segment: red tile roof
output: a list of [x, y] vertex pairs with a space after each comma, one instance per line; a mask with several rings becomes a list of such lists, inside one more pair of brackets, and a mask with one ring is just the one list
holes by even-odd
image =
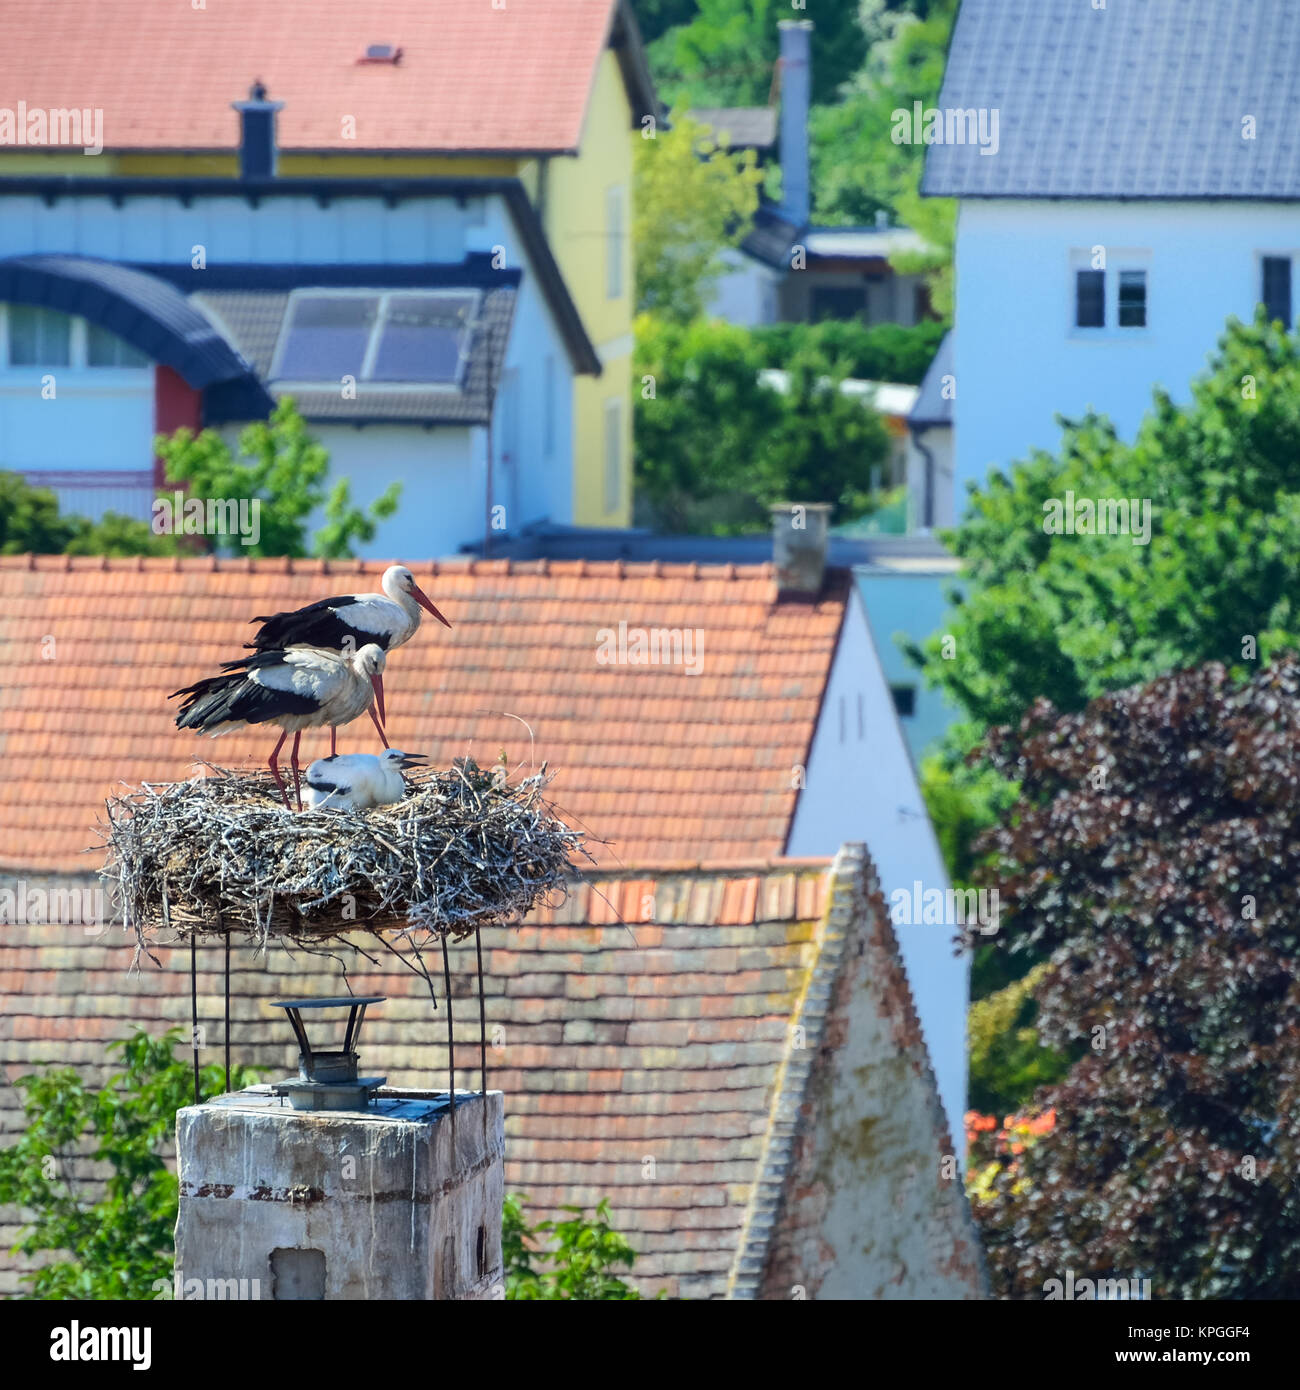
[[[489, 1053], [489, 1085], [506, 1093], [507, 1186], [543, 1209], [610, 1198], [616, 1226], [633, 1240], [647, 1287], [678, 1291], [680, 1274], [696, 1293], [719, 1293], [735, 1251], [745, 1206], [743, 1190], [759, 1161], [777, 1069], [789, 1042], [789, 1018], [816, 954], [817, 924], [826, 912], [829, 883], [827, 860], [770, 862], [730, 874], [646, 872], [577, 884], [559, 907], [539, 911], [519, 930], [491, 929], [483, 937], [488, 1028], [502, 1027]], [[127, 974], [133, 946], [116, 926], [100, 939], [77, 927], [7, 925], [0, 932], [0, 1137], [18, 1127], [17, 1092], [3, 1084], [45, 1060], [75, 1066], [97, 1085], [113, 1070], [103, 1045], [138, 1026], [156, 1034], [189, 1020], [188, 947], [155, 951], [163, 967]], [[398, 1087], [446, 1088], [445, 1014], [433, 1010], [423, 982], [407, 970], [377, 972], [360, 959], [348, 962], [353, 989], [389, 997], [367, 1015], [362, 1049], [367, 1067]], [[287, 1029], [265, 1001], [289, 993], [325, 996], [342, 993], [338, 961], [273, 948], [261, 959], [243, 945], [236, 947], [232, 1004], [234, 1060], [263, 1067], [268, 1079], [293, 1069]], [[452, 948], [459, 1087], [480, 1086], [473, 944]], [[208, 1060], [219, 1060], [222, 985], [219, 947], [200, 947], [199, 1011], [214, 1039]], [[0, 1224], [0, 1269], [17, 1267], [5, 1254], [17, 1232]], [[656, 1181], [642, 1177], [646, 1157], [656, 1163]]]
[[[443, 765], [466, 752], [489, 764], [504, 746], [512, 767], [546, 761], [556, 776], [551, 796], [568, 814], [611, 845], [597, 854], [605, 867], [751, 859], [782, 854], [795, 803], [792, 769], [806, 758], [839, 634], [848, 578], [836, 572], [817, 603], [777, 602], [772, 567], [481, 561], [416, 566], [417, 576], [455, 627], [449, 632], [430, 621], [392, 657], [386, 680], [389, 737], [398, 745]], [[376, 590], [384, 562], [151, 560], [0, 556], [0, 866], [25, 870], [84, 870], [105, 795], [121, 783], [183, 780], [197, 757], [231, 766], [263, 764], [277, 733], [203, 739], [175, 730], [168, 694], [241, 653], [250, 617], [334, 594]], [[698, 629], [703, 673], [676, 666], [598, 664], [598, 632], [617, 631], [620, 621], [632, 628]], [[378, 741], [367, 719], [340, 731], [340, 751], [373, 751]], [[303, 762], [327, 752], [328, 735], [309, 732], [303, 740]]]
[[[214, 0], [204, 8], [146, 0], [49, 0], [44, 4], [9, 7], [0, 54], [0, 85], [11, 108], [21, 98], [32, 108], [101, 108], [106, 150], [233, 150], [238, 144], [238, 118], [230, 103], [244, 99], [254, 78], [264, 81], [271, 99], [286, 103], [277, 123], [281, 149], [333, 151], [560, 151], [577, 149], [597, 64], [613, 24], [616, 0], [512, 0], [501, 8], [481, 0], [390, 0], [372, 7], [348, 0]], [[391, 43], [403, 49], [398, 64], [357, 62], [368, 46]], [[345, 121], [354, 121], [355, 136], [345, 139]]]
[[[845, 1162], [817, 1121], [817, 1106], [852, 1110], [857, 1095], [882, 1117], [868, 1159], [845, 1179], [870, 1215], [870, 1230], [840, 1229], [833, 1236], [867, 1288], [894, 1287], [913, 1274], [894, 1254], [922, 1216], [965, 1241], [959, 1194], [938, 1181], [940, 1154], [951, 1152], [909, 992], [875, 877], [858, 845], [836, 860], [770, 861], [727, 872], [644, 870], [576, 885], [564, 903], [538, 912], [519, 929], [491, 928], [483, 934], [490, 1087], [505, 1092], [507, 1191], [523, 1191], [536, 1215], [610, 1198], [613, 1224], [639, 1252], [634, 1276], [643, 1289], [696, 1298], [719, 1297], [732, 1285], [743, 1296], [788, 1297], [791, 1282], [814, 1288], [823, 1257], [817, 1214], [828, 1202], [818, 1162]], [[188, 947], [156, 950], [162, 967], [127, 973], [134, 943], [117, 927], [95, 937], [82, 926], [6, 926], [0, 934], [0, 1142], [22, 1122], [12, 1080], [44, 1062], [75, 1066], [89, 1084], [102, 1084], [114, 1067], [104, 1044], [134, 1029], [189, 1028]], [[291, 1073], [297, 1052], [271, 998], [340, 995], [345, 961], [354, 992], [388, 996], [367, 1015], [361, 1050], [367, 1071], [387, 1075], [392, 1087], [446, 1088], [445, 1013], [433, 1009], [422, 981], [408, 970], [376, 967], [336, 946], [329, 955], [279, 950], [274, 943], [264, 955], [236, 945], [232, 989], [232, 1060], [261, 1067], [266, 1080]], [[479, 1089], [479, 1039], [473, 944], [452, 947], [458, 1087]], [[221, 1060], [223, 1007], [220, 945], [199, 947], [199, 1010], [209, 1063]], [[0, 1295], [15, 1287], [14, 1211], [0, 1212]], [[828, 1060], [855, 1028], [848, 1095], [823, 1087]], [[777, 1292], [764, 1294], [760, 1275], [769, 1266]]]

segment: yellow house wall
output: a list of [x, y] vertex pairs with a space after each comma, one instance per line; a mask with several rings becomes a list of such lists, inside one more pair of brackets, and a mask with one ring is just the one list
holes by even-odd
[[[634, 307], [632, 240], [632, 113], [617, 59], [608, 49], [601, 58], [589, 104], [578, 157], [550, 159], [545, 178], [544, 224], [549, 241], [586, 328], [603, 362], [600, 378], [580, 377], [575, 380], [575, 416], [574, 519], [577, 524], [623, 526], [630, 524], [632, 480], [631, 344]], [[623, 442], [619, 500], [611, 511], [605, 508], [605, 403], [614, 398], [622, 400]], [[608, 192], [612, 187], [621, 190], [623, 232], [615, 252], [620, 262], [622, 293], [613, 299], [607, 295], [609, 253]]]

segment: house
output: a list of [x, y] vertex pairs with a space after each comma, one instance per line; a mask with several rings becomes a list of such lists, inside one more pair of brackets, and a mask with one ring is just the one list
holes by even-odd
[[690, 114], [710, 128], [719, 142], [730, 149], [754, 151], [759, 163], [767, 164], [778, 141], [782, 182], [782, 202], [763, 198], [741, 246], [725, 254], [729, 271], [717, 282], [709, 308], [717, 316], [747, 328], [777, 322], [817, 322], [827, 318], [911, 325], [931, 315], [923, 276], [897, 272], [890, 261], [897, 253], [922, 249], [923, 243], [913, 230], [884, 224], [873, 227], [818, 226], [811, 223], [812, 190], [808, 124], [811, 93], [811, 20], [781, 20], [780, 24], [780, 108], [700, 109]]
[[958, 513], [954, 471], [955, 372], [953, 362], [954, 335], [950, 329], [944, 336], [924, 377], [907, 417], [907, 443], [905, 469], [910, 496], [917, 500], [916, 519], [918, 529], [928, 531], [951, 527], [956, 524]]
[[[831, 860], [754, 859], [729, 865], [690, 862], [601, 871], [516, 929], [492, 928], [483, 933], [489, 1086], [506, 1093], [506, 1189], [526, 1196], [529, 1220], [609, 1199], [611, 1223], [638, 1253], [632, 1281], [644, 1293], [696, 1299], [968, 1299], [988, 1296], [981, 1254], [963, 1193], [961, 1174], [874, 871], [861, 846], [848, 845]], [[119, 929], [22, 924], [0, 933], [0, 1070], [9, 1080], [46, 1062], [74, 1066], [90, 1085], [102, 1084], [113, 1067], [104, 1045], [139, 1026], [153, 1033], [189, 1025], [188, 949], [162, 946], [140, 973], [127, 973], [133, 941]], [[273, 944], [263, 957], [238, 944], [232, 954], [231, 1044], [234, 1061], [260, 1066], [269, 1079], [292, 1073], [297, 1053], [268, 1000], [339, 994], [342, 953], [289, 953]], [[363, 1059], [395, 1086], [438, 1089], [446, 1085], [445, 1023], [417, 975], [393, 965], [354, 963], [350, 980], [387, 999], [367, 1014]], [[451, 948], [458, 1087], [481, 1086], [473, 945]], [[204, 1060], [218, 1061], [224, 1048], [223, 951], [206, 944], [196, 954]], [[0, 1293], [17, 1288], [17, 1212], [0, 1210]], [[18, 1127], [17, 1091], [0, 1086], [0, 1134]], [[94, 1180], [89, 1163], [61, 1170], [79, 1187]]]
[[[964, 0], [953, 33], [939, 106], [955, 138], [929, 146], [923, 193], [960, 199], [956, 249], [956, 322], [953, 369], [961, 409], [955, 435], [955, 482], [959, 491], [1037, 448], [1054, 449], [1060, 441], [1059, 415], [1075, 418], [1091, 406], [1110, 417], [1123, 438], [1132, 438], [1158, 384], [1183, 401], [1232, 314], [1249, 321], [1260, 303], [1287, 326], [1294, 325], [1293, 269], [1300, 246], [1300, 162], [1292, 132], [1300, 82], [1292, 57], [1300, 40], [1300, 10], [1283, 0], [1240, 6], [1225, 0], [1165, 0], [1101, 7], [1064, 0]], [[999, 146], [993, 157], [967, 138], [974, 122], [998, 117]]]
[[[385, 415], [334, 416], [337, 470], [376, 492], [395, 478], [407, 481], [425, 555], [456, 548], [442, 533], [440, 512], [475, 513], [483, 527], [517, 528], [544, 497], [547, 515], [586, 524], [625, 525], [631, 508], [631, 139], [659, 112], [628, 0], [558, 0], [547, 6], [453, 6], [402, 0], [371, 16], [339, 0], [289, 0], [272, 8], [249, 0], [168, 10], [144, 3], [74, 5], [57, 0], [40, 14], [14, 15], [0, 60], [5, 89], [23, 95], [22, 110], [0, 111], [0, 200], [9, 256], [54, 253], [188, 270], [197, 244], [235, 280], [240, 266], [407, 266], [407, 284], [281, 281], [275, 293], [330, 292], [334, 302], [355, 292], [386, 323], [394, 304], [370, 292], [447, 290], [454, 319], [477, 286], [456, 285], [449, 269], [481, 251], [548, 301], [545, 310], [516, 301], [508, 349], [493, 380], [494, 346], [462, 343], [459, 368], [481, 379], [474, 403], [452, 403], [457, 428], [471, 417], [478, 436], [447, 432], [434, 411], [389, 406]], [[86, 378], [103, 416], [105, 396], [117, 397], [122, 430], [72, 429], [83, 447], [70, 453], [64, 434], [42, 451], [24, 418], [5, 424], [17, 384], [0, 357], [0, 466], [46, 476], [69, 502], [85, 499], [86, 479], [61, 477], [75, 470], [103, 473], [115, 499], [144, 497], [151, 465], [134, 441], [153, 426], [140, 346], [104, 339], [92, 319], [32, 328], [20, 312], [18, 330], [78, 368], [136, 372], [134, 379]], [[264, 322], [257, 328], [273, 370], [283, 365], [284, 340], [270, 347]], [[421, 298], [397, 309], [428, 321], [442, 310]], [[382, 325], [371, 336], [365, 368], [382, 356]], [[391, 529], [379, 541], [388, 550], [408, 548]], [[415, 383], [428, 396], [448, 393], [440, 381]], [[64, 41], [93, 31], [96, 42]]]
[[[968, 961], [951, 950], [958, 924], [917, 907], [918, 895], [947, 903], [948, 881], [859, 593], [846, 569], [808, 577], [806, 591], [773, 564], [771, 548], [761, 564], [462, 559], [415, 567], [419, 580], [455, 627], [423, 630], [394, 657], [386, 685], [389, 735], [441, 766], [468, 753], [489, 764], [504, 750], [512, 768], [546, 763], [556, 772], [552, 799], [603, 843], [593, 846], [600, 869], [777, 857], [828, 857], [849, 841], [866, 843], [895, 919], [893, 923], [951, 1133], [960, 1132], [965, 1106]], [[240, 651], [250, 616], [375, 586], [383, 563], [116, 559], [0, 556], [5, 692], [0, 704], [0, 872], [84, 875], [104, 797], [115, 785], [184, 778], [198, 757], [227, 765], [264, 766], [272, 741], [256, 733], [205, 742], [174, 730], [167, 694]], [[359, 724], [342, 733], [340, 751], [368, 749], [374, 740]], [[49, 779], [50, 759], [74, 758], [77, 777]]]

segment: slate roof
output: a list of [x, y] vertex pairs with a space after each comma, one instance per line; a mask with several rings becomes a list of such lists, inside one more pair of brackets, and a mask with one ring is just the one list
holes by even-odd
[[[843, 972], [869, 952], [867, 980], [852, 987], [876, 1040], [854, 1054], [855, 1087], [892, 1133], [891, 1145], [854, 1180], [876, 1213], [871, 1230], [882, 1284], [904, 1277], [886, 1253], [913, 1228], [917, 1210], [944, 1218], [953, 1253], [970, 1234], [959, 1218], [960, 1190], [941, 1192], [938, 1155], [951, 1151], [911, 1000], [874, 877], [858, 848], [836, 861], [754, 861], [740, 866], [654, 866], [574, 885], [565, 902], [539, 911], [520, 929], [492, 928], [484, 934], [486, 997], [489, 1085], [506, 1093], [506, 1190], [524, 1192], [533, 1215], [610, 1198], [612, 1222], [639, 1254], [634, 1279], [644, 1290], [694, 1298], [763, 1296], [761, 1274], [769, 1253], [799, 1240], [799, 1219], [784, 1236], [783, 1209], [802, 1219], [818, 1182], [805, 1175], [793, 1189], [786, 1177], [816, 1158], [803, 1112], [817, 1103], [819, 1067], [846, 1023]], [[95, 938], [82, 927], [7, 926], [0, 938], [0, 1075], [11, 1080], [44, 1060], [76, 1067], [96, 1085], [112, 1070], [103, 1045], [139, 1025], [154, 1033], [189, 1022], [188, 949], [159, 949], [162, 968], [127, 974], [132, 945], [119, 927]], [[361, 1048], [367, 1070], [387, 1075], [392, 1086], [443, 1089], [446, 1084], [445, 1018], [414, 973], [350, 962], [352, 988], [389, 997], [368, 1012]], [[273, 948], [263, 958], [238, 945], [233, 953], [232, 1050], [235, 1061], [262, 1066], [266, 1079], [291, 1074], [297, 1055], [283, 1020], [266, 1002], [286, 994], [326, 996], [342, 993], [338, 960]], [[451, 948], [459, 1088], [480, 1087], [473, 944]], [[208, 1034], [207, 1062], [221, 1060], [221, 948], [199, 949], [199, 1012]], [[0, 1293], [13, 1287], [14, 1213], [0, 1215]], [[17, 1092], [0, 1084], [0, 1136], [18, 1127]]]
[[[604, 866], [782, 854], [796, 799], [790, 769], [806, 760], [848, 598], [848, 572], [832, 571], [819, 601], [777, 600], [772, 566], [559, 561], [453, 560], [421, 565], [406, 559], [455, 630], [429, 623], [393, 657], [386, 685], [389, 737], [441, 765], [467, 752], [491, 763], [504, 745], [512, 765], [549, 762], [556, 802], [611, 845], [596, 850]], [[263, 764], [274, 739], [261, 734], [203, 740], [175, 731], [169, 693], [239, 654], [253, 615], [299, 606], [332, 594], [374, 591], [386, 562], [0, 556], [0, 762], [0, 868], [55, 870], [81, 869], [106, 792], [117, 783], [182, 779], [198, 757], [234, 766]], [[621, 622], [632, 628], [699, 632], [700, 675], [683, 665], [600, 664], [600, 633], [616, 635]], [[376, 738], [358, 723], [341, 732], [340, 751], [370, 751]], [[308, 734], [302, 754], [318, 757], [328, 736]]]
[[909, 426], [918, 427], [952, 425], [954, 417], [954, 399], [943, 395], [943, 377], [952, 376], [954, 352], [953, 334], [950, 330], [942, 339], [922, 382], [917, 398], [908, 417]]
[[778, 205], [763, 201], [756, 210], [751, 227], [740, 245], [742, 250], [774, 268], [785, 270], [790, 269], [790, 251], [803, 229], [787, 217]]
[[[971, 197], [1300, 199], [1300, 133], [1294, 115], [1300, 107], [1300, 7], [1289, 0], [1145, 0], [1099, 8], [1074, 0], [963, 0], [951, 42], [939, 107], [999, 111], [999, 150], [984, 156], [975, 145], [930, 145], [922, 191], [932, 195]], [[1255, 138], [1243, 139], [1243, 117], [1255, 118]]]
[[[255, 77], [266, 83], [271, 99], [286, 103], [277, 124], [283, 150], [326, 151], [566, 152], [578, 149], [598, 60], [612, 39], [638, 116], [656, 109], [637, 29], [626, 0], [512, 0], [507, 7], [453, 0], [386, 0], [382, 7], [360, 7], [348, 0], [223, 0], [201, 9], [136, 0], [52, 0], [38, 8], [20, 7], [8, 16], [0, 60], [0, 88], [23, 96], [30, 108], [102, 108], [106, 150], [233, 151], [238, 142], [239, 120], [230, 103], [244, 98]], [[358, 62], [372, 43], [401, 47], [397, 64]], [[355, 139], [346, 136], [343, 116], [355, 117]]]

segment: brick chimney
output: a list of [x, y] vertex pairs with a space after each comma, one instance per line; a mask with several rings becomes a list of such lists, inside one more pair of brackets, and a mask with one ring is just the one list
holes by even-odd
[[257, 80], [251, 85], [248, 100], [232, 103], [233, 108], [240, 113], [241, 135], [239, 151], [240, 177], [244, 179], [268, 179], [275, 176], [277, 166], [276, 115], [285, 103], [269, 101], [264, 84]]
[[826, 568], [830, 504], [779, 504], [771, 508], [773, 523], [773, 555], [779, 595], [785, 597], [815, 598], [821, 593]]
[[811, 34], [814, 24], [808, 20], [783, 20], [778, 22], [781, 66], [779, 140], [784, 212], [799, 227], [806, 226], [810, 218], [811, 182], [808, 127], [811, 98]]

